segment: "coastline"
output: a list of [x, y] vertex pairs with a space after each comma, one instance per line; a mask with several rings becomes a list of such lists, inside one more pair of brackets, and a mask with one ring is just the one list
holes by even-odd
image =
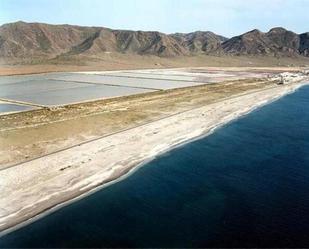
[[[258, 108], [295, 91], [307, 83], [293, 83], [295, 84], [281, 86], [252, 93], [242, 96], [238, 96], [206, 106], [147, 124], [143, 127], [139, 127], [95, 141], [79, 147], [35, 160], [33, 164], [25, 163], [20, 166], [0, 172], [1, 179], [6, 179], [1, 185], [0, 200], [4, 207], [9, 207], [5, 210], [1, 209], [0, 218], [0, 224], [1, 236], [44, 216], [72, 202], [101, 189], [124, 179], [157, 156], [184, 144], [209, 135], [216, 129]], [[24, 170], [20, 167], [27, 167], [33, 174], [26, 176]], [[41, 179], [42, 171], [50, 178]], [[40, 193], [39, 197], [31, 198], [35, 193]], [[9, 198], [9, 192], [15, 198]], [[16, 182], [18, 186], [12, 186]]]

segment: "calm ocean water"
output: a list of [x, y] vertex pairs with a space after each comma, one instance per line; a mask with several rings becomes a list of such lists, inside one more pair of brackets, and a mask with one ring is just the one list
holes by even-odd
[[304, 87], [295, 93], [285, 97], [217, 130], [214, 134], [176, 149], [159, 157], [140, 169], [136, 173], [122, 181], [61, 209], [31, 224], [1, 238], [0, 247], [217, 247], [309, 247], [309, 87]]

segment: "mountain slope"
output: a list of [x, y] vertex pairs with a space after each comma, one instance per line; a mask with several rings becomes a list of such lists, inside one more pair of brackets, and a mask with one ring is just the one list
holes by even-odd
[[273, 28], [268, 33], [264, 33], [256, 29], [241, 35], [232, 38], [223, 43], [222, 46], [223, 51], [228, 54], [245, 55], [261, 55], [284, 56], [296, 56], [301, 55], [308, 56], [308, 45], [309, 41], [308, 36], [308, 32], [306, 36], [306, 34], [299, 35], [291, 31], [278, 27], [280, 28]]
[[168, 35], [160, 32], [119, 30], [115, 30], [99, 27], [83, 27], [71, 25], [54, 25], [35, 23], [16, 22], [4, 25], [0, 27], [0, 58], [6, 58], [19, 60], [46, 59], [56, 58], [60, 56], [98, 56], [103, 53], [123, 53], [143, 55], [152, 55], [165, 57], [184, 56], [203, 54], [240, 55], [295, 56], [305, 56], [309, 57], [309, 33], [305, 33], [300, 35], [282, 28], [273, 28], [269, 32], [264, 33], [258, 30], [253, 30], [244, 34], [229, 39], [208, 31], [207, 32], [199, 31], [186, 34], [180, 33]]
[[162, 33], [156, 32], [128, 31], [116, 30], [112, 30], [104, 28], [92, 27], [84, 27], [65, 25], [54, 25], [18, 22], [4, 25], [0, 27], [0, 57], [22, 58], [27, 57], [46, 57], [51, 58], [63, 54], [67, 55], [88, 54], [95, 54], [105, 52], [135, 53], [140, 54], [148, 54], [160, 56], [166, 56], [189, 55], [187, 49], [183, 47], [172, 37]]
[[66, 25], [53, 25], [33, 23], [16, 22], [18, 23], [7, 24], [0, 27], [0, 57], [25, 57], [30, 56], [37, 57], [43, 56], [52, 57], [67, 51], [73, 46], [83, 42], [87, 38], [95, 33], [97, 29], [95, 28], [82, 27]]
[[286, 53], [291, 55], [299, 53], [300, 42], [300, 38], [299, 35], [291, 31], [289, 31], [283, 28], [274, 28], [269, 31], [269, 32], [265, 34], [276, 46], [279, 52]]
[[216, 35], [215, 33], [207, 31], [208, 32], [196, 31], [198, 32], [194, 32], [186, 34], [180, 33], [172, 34], [171, 36], [177, 40], [180, 44], [188, 50], [192, 52], [211, 52], [215, 51], [221, 47], [222, 42], [223, 42], [229, 39], [222, 36]]
[[187, 55], [188, 51], [183, 47], [172, 37], [162, 33], [158, 32], [126, 31], [113, 31], [116, 37], [117, 45], [121, 52], [131, 52], [141, 54], [150, 54], [162, 56], [166, 56]]
[[309, 31], [308, 33], [304, 33], [300, 35], [300, 46], [299, 50], [301, 54], [305, 56], [309, 56]]
[[258, 30], [253, 30], [251, 31], [246, 33], [242, 35], [234, 37], [230, 39], [222, 44], [222, 48], [225, 53], [236, 54], [245, 54], [252, 55], [263, 54], [268, 54], [272, 53], [276, 51], [276, 46], [265, 34]]

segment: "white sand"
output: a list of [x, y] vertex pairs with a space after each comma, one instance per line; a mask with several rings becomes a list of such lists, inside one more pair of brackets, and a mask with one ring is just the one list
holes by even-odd
[[213, 129], [253, 110], [258, 107], [295, 90], [303, 84], [298, 84], [285, 85], [232, 98], [216, 103], [179, 114], [142, 126], [118, 133], [89, 143], [47, 156], [10, 168], [0, 171], [0, 231], [7, 229], [31, 218], [59, 204], [74, 198], [95, 188], [118, 178], [126, 173], [144, 161], [188, 140], [210, 133]]

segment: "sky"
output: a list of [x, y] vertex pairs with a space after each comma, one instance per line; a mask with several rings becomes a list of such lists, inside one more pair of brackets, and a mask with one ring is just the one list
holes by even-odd
[[199, 30], [206, 31], [212, 31], [218, 34], [230, 37], [243, 33], [256, 28], [266, 32], [271, 28], [281, 26], [298, 33], [309, 32], [309, 0], [0, 0], [0, 25], [6, 23], [18, 21], [33, 22], [41, 22], [53, 24], [71, 24], [87, 26], [101, 26], [115, 29], [152, 30], [160, 31], [166, 33], [172, 33], [181, 32], [186, 33]]

